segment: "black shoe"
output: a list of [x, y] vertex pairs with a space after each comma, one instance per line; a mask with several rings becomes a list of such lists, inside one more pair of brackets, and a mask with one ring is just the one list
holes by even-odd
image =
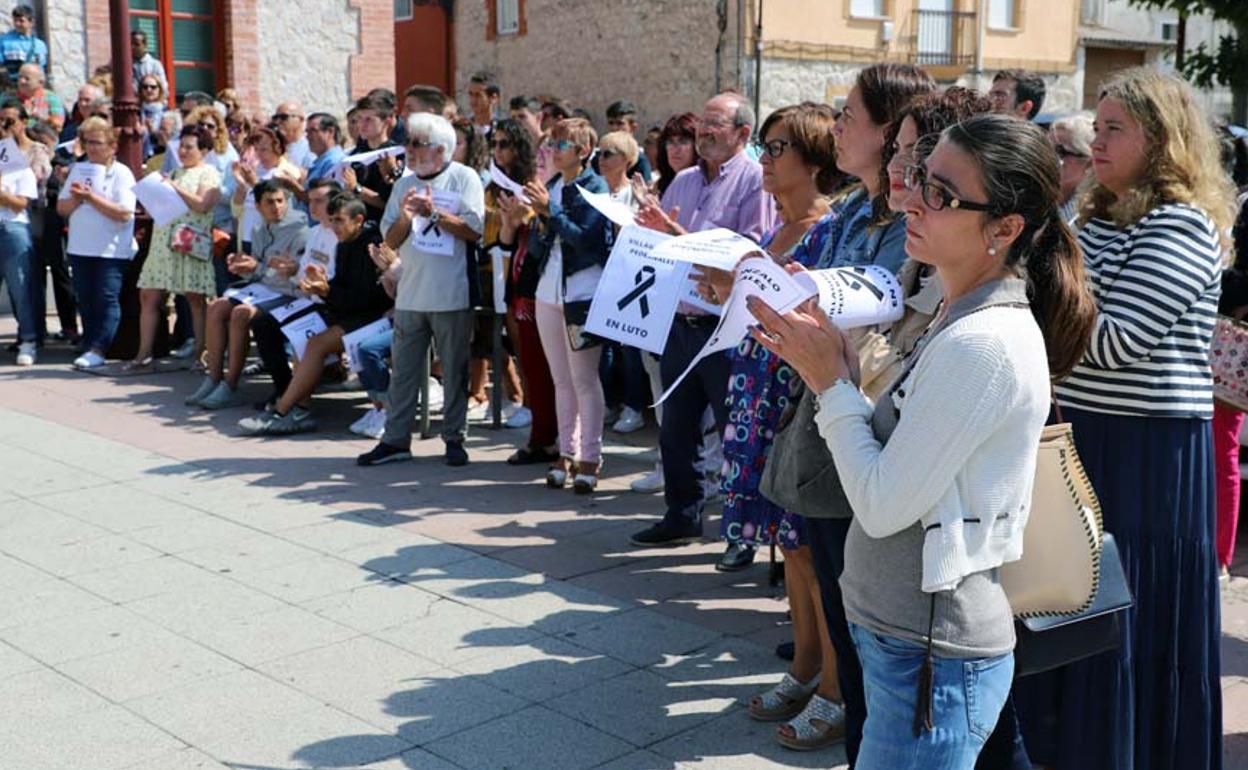
[[559, 459], [559, 452], [540, 448], [534, 448], [526, 446], [517, 450], [505, 461], [511, 465], [550, 464]]
[[634, 546], [643, 547], [672, 547], [696, 542], [702, 538], [702, 522], [669, 523], [666, 519], [630, 537], [630, 541]]
[[795, 654], [795, 646], [794, 642], [785, 642], [776, 646], [775, 653], [780, 659], [787, 661], [793, 661]]
[[468, 464], [469, 458], [467, 453], [463, 446], [462, 442], [445, 442], [445, 461], [448, 466], [455, 467], [460, 467]]
[[756, 548], [737, 542], [730, 543], [714, 568], [718, 571], [729, 572], [742, 570], [753, 564], [756, 554]]
[[357, 457], [357, 466], [373, 466], [411, 459], [412, 455], [409, 449], [391, 445], [381, 441], [374, 449]]

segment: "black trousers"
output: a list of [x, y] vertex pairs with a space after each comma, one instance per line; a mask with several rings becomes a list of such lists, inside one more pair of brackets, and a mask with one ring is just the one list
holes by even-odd
[[[722, 432], [727, 420], [726, 394], [732, 364], [725, 353], [721, 352], [703, 358], [664, 403], [660, 435], [660, 447], [665, 485], [666, 521], [677, 523], [700, 522], [703, 503], [702, 474], [696, 469], [702, 438], [702, 419], [708, 404], [712, 409], [717, 427]], [[679, 314], [672, 326], [660, 363], [662, 383], [665, 389], [679, 377], [703, 346], [714, 329], [716, 318], [709, 317], [692, 324]]]
[[275, 399], [279, 399], [290, 384], [293, 376], [286, 350], [286, 338], [281, 330], [281, 326], [271, 314], [262, 312], [252, 321], [251, 328], [252, 335], [257, 345], [259, 355], [273, 381]]
[[46, 297], [47, 275], [50, 270], [56, 308], [61, 330], [67, 333], [77, 334], [78, 328], [77, 316], [78, 310], [68, 261], [64, 249], [63, 234], [64, 220], [56, 214], [54, 208], [49, 207], [44, 214], [44, 225], [41, 232], [34, 233], [34, 259], [31, 272], [33, 279], [29, 284], [40, 340], [46, 335]]

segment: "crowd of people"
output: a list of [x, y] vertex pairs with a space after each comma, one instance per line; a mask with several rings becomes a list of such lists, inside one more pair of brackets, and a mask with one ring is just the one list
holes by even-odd
[[[774, 739], [797, 751], [843, 743], [854, 768], [1220, 768], [1219, 579], [1230, 563], [1239, 501], [1238, 438], [1244, 415], [1214, 400], [1208, 351], [1216, 316], [1248, 313], [1241, 255], [1248, 254], [1248, 210], [1236, 195], [1237, 153], [1178, 78], [1145, 68], [1122, 71], [1102, 85], [1095, 113], [1069, 113], [1040, 128], [1045, 81], [1021, 70], [999, 72], [989, 93], [938, 85], [922, 68], [894, 63], [864, 67], [841, 106], [807, 102], [775, 109], [760, 124], [744, 96], [726, 91], [641, 133], [635, 103], [619, 99], [598, 117], [553, 96], [508, 98], [488, 73], [471, 78], [466, 116], [438, 88], [374, 89], [339, 116], [288, 100], [263, 117], [245, 111], [234, 93], [185, 93], [173, 109], [164, 71], [134, 33], [134, 79], [142, 107], [145, 171], [165, 174], [187, 212], [153, 229], [139, 276], [142, 333], [129, 371], [146, 371], [171, 307], [177, 351], [202, 377], [186, 405], [211, 411], [243, 406], [242, 378], [268, 373], [273, 392], [237, 424], [245, 435], [281, 436], [317, 429], [313, 397], [324, 380], [342, 380], [347, 358], [370, 407], [350, 429], [378, 442], [356, 460], [364, 467], [410, 459], [413, 424], [422, 406], [440, 408], [445, 463], [465, 466], [468, 425], [498, 388], [508, 425], [528, 432], [507, 463], [543, 467], [545, 486], [592, 495], [603, 472], [603, 432], [641, 429], [656, 396], [679, 381], [655, 413], [661, 462], [632, 488], [663, 493], [663, 518], [630, 538], [635, 547], [665, 547], [701, 540], [707, 502], [722, 497], [720, 570], [745, 569], [763, 547], [781, 548], [793, 635], [787, 674], [748, 703], [751, 718], [779, 723]], [[117, 159], [107, 72], [82, 87], [67, 113], [45, 85], [38, 46], [22, 48], [0, 39], [16, 90], [0, 104], [0, 133], [27, 154], [29, 168], [0, 175], [0, 261], [18, 324], [17, 365], [32, 365], [48, 332], [42, 302], [50, 271], [63, 338], [79, 346], [77, 369], [104, 367], [119, 324], [121, 285], [136, 256], [134, 173]], [[782, 315], [754, 300], [752, 333], [733, 350], [698, 358], [733, 287], [733, 272], [702, 267], [659, 356], [589, 334], [584, 325], [620, 229], [580, 192], [604, 194], [632, 211], [637, 225], [675, 236], [722, 227], [758, 243], [757, 254], [791, 270], [874, 265], [895, 273], [904, 295], [904, 315], [887, 326], [843, 332], [810, 302]], [[1019, 557], [1041, 431], [1056, 406], [1069, 423], [1135, 596], [1117, 649], [1042, 674], [1014, 677], [1015, 617], [996, 570]], [[779, 434], [797, 431], [783, 469], [769, 462]], [[494, 316], [502, 316], [504, 351], [495, 350]], [[299, 346], [286, 331], [295, 323], [309, 329]]]

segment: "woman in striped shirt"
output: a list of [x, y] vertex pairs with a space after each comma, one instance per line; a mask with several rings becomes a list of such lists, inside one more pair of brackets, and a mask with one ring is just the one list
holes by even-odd
[[1123, 72], [1101, 88], [1092, 147], [1096, 183], [1082, 201], [1080, 242], [1100, 312], [1088, 353], [1056, 393], [1103, 508], [1105, 529], [1115, 535], [1136, 603], [1124, 625], [1121, 648], [1053, 672], [1018, 681], [1016, 695], [1031, 761], [1068, 770], [1123, 770], [1182, 767], [1186, 770], [1217, 770], [1222, 762], [1219, 663], [1219, 594], [1214, 543], [1214, 485], [1211, 442], [1212, 386], [1208, 357], [1235, 193], [1219, 164], [1218, 145], [1209, 122], [1194, 102], [1190, 88], [1176, 77], [1142, 68]]

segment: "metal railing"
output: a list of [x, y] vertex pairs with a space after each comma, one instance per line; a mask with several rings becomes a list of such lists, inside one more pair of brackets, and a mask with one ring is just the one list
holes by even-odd
[[900, 36], [909, 62], [921, 66], [969, 67], [974, 65], [977, 41], [976, 13], [972, 11], [952, 11], [916, 9], [911, 14], [908, 34]]

